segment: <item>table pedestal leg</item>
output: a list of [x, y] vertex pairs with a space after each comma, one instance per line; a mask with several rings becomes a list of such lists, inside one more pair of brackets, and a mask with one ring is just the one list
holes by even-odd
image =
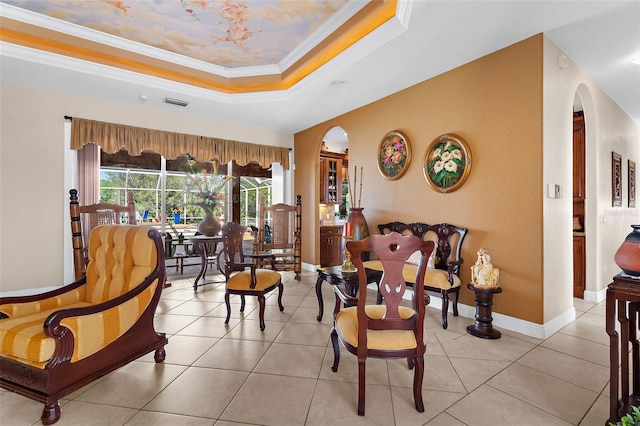
[[492, 327], [492, 301], [494, 292], [498, 292], [491, 289], [479, 289], [470, 285], [469, 288], [475, 291], [475, 301], [476, 307], [475, 324], [467, 327], [467, 332], [473, 336], [489, 339], [497, 339], [501, 337], [501, 333]]

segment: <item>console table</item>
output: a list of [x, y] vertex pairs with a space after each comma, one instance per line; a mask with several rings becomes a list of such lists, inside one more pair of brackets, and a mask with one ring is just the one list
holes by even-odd
[[[608, 422], [616, 423], [627, 413], [632, 405], [636, 406], [640, 405], [640, 353], [638, 335], [638, 330], [640, 326], [640, 279], [617, 275], [608, 286], [606, 297], [606, 330], [610, 340], [610, 415]], [[616, 319], [619, 325], [620, 335], [616, 330]], [[631, 371], [629, 358], [630, 346], [631, 344]], [[631, 382], [629, 378], [631, 372]]]
[[[319, 313], [317, 317], [319, 323], [322, 319], [324, 306], [321, 288], [322, 282], [325, 281], [332, 285], [340, 285], [344, 287], [349, 296], [356, 298], [358, 294], [359, 286], [358, 275], [357, 271], [350, 272], [342, 271], [341, 266], [334, 266], [330, 267], [325, 267], [317, 269], [318, 276], [315, 288], [319, 306]], [[378, 283], [382, 277], [383, 271], [379, 271], [365, 268], [368, 283], [374, 282]]]

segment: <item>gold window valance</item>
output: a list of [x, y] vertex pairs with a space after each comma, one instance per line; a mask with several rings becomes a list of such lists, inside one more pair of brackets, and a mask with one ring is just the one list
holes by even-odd
[[71, 149], [80, 150], [86, 143], [94, 143], [102, 148], [105, 152], [113, 154], [124, 148], [132, 155], [140, 155], [142, 151], [149, 150], [156, 152], [169, 159], [174, 159], [186, 152], [201, 162], [216, 159], [221, 163], [226, 163], [234, 159], [238, 165], [244, 166], [252, 161], [257, 162], [264, 168], [270, 167], [272, 163], [280, 163], [284, 169], [289, 169], [289, 149], [287, 148], [255, 144], [216, 138], [150, 129], [78, 118], [73, 117], [71, 129]]

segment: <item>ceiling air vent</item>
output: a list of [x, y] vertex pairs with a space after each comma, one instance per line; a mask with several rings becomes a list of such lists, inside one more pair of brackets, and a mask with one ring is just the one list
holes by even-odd
[[166, 103], [184, 107], [186, 107], [189, 103], [190, 102], [178, 99], [165, 97], [164, 102]]

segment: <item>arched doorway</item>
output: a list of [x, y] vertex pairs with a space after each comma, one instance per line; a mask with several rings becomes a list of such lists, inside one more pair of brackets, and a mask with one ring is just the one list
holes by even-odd
[[341, 265], [343, 253], [342, 240], [342, 227], [347, 215], [349, 198], [347, 178], [348, 164], [348, 139], [346, 131], [341, 126], [335, 126], [327, 131], [323, 138], [319, 154], [320, 158], [319, 164], [320, 170], [320, 186], [319, 191], [320, 195], [319, 212], [320, 242], [319, 246], [320, 252], [320, 263], [321, 267]]

